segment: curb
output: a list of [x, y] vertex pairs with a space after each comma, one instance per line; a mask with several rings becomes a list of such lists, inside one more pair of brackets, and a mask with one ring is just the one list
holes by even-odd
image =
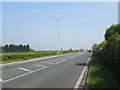
[[90, 62], [92, 54], [91, 53], [90, 57], [89, 57], [85, 67], [84, 68], [76, 83], [74, 87], [75, 90], [79, 90], [79, 88], [83, 89], [84, 90], [87, 88], [88, 88], [87, 81], [88, 83], [89, 74]]

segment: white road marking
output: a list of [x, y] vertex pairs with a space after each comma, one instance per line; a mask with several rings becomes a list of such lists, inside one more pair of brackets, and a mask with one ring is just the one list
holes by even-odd
[[47, 68], [47, 66], [39, 65], [40, 64], [35, 64], [35, 66], [41, 66], [39, 67]]
[[19, 69], [30, 72], [31, 70], [24, 68], [19, 68]]
[[43, 69], [45, 68], [41, 68], [36, 70], [35, 70], [21, 75], [15, 77], [4, 81], [2, 82], [5, 83], [13, 80], [24, 76], [32, 73]]
[[[43, 69], [45, 68], [40, 68], [38, 69], [33, 71], [29, 70], [32, 72], [29, 72], [26, 73], [15, 77], [4, 81], [4, 80], [1, 79], [1, 82], [2, 80], [4, 84], [5, 83], [13, 80], [24, 76], [38, 71]], [[45, 63], [53, 64], [55, 63], [46, 62], [42, 62]], [[66, 61], [65, 59], [64, 61]], [[28, 71], [28, 69], [26, 70]], [[63, 62], [63, 61], [62, 60], [62, 62]], [[20, 68], [19, 67], [19, 69], [20, 69]], [[23, 68], [22, 69], [23, 71]], [[24, 69], [25, 71], [25, 68]]]
[[58, 64], [67, 60], [62, 60], [56, 63], [54, 64]]
[[62, 62], [63, 62], [67, 60], [62, 60]]
[[5, 80], [0, 79], [0, 82], [3, 82]]
[[58, 64], [62, 62], [60, 61], [56, 63], [54, 64]]
[[73, 87], [75, 88], [79, 88], [80, 85], [83, 77], [86, 69], [87, 69], [87, 67], [86, 65], [82, 72], [75, 86]]
[[[88, 67], [89, 66], [85, 66], [79, 78], [74, 87], [75, 88], [79, 88], [80, 85], [83, 78], [85, 72]], [[87, 63], [88, 64], [90, 60], [90, 59], [89, 57]], [[91, 53], [90, 57], [92, 55]]]
[[55, 63], [48, 62], [42, 62], [44, 63], [53, 64]]

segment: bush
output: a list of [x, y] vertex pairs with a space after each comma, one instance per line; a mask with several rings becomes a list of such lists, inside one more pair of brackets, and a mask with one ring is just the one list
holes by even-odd
[[119, 76], [120, 78], [120, 24], [115, 24], [117, 25], [112, 25], [111, 27], [106, 30], [105, 37], [105, 41], [104, 41], [98, 45], [94, 44], [96, 45], [93, 45], [93, 53], [96, 53], [99, 57], [105, 64], [106, 65], [118, 76], [119, 82], [120, 80]]

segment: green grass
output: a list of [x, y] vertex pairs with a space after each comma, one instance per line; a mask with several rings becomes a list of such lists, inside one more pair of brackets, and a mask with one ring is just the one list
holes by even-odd
[[[32, 59], [36, 59], [39, 57], [36, 58], [32, 58], [22, 59], [16, 59], [3, 61], [0, 61], [0, 64], [5, 64], [9, 63], [14, 62], [24, 61]], [[48, 57], [46, 56], [42, 56], [40, 57], [38, 58]], [[51, 55], [54, 56], [56, 55]]]
[[107, 68], [104, 64], [97, 56], [93, 55], [91, 59], [92, 59], [91, 64], [90, 72], [89, 85], [90, 88], [118, 88], [119, 87], [120, 88], [119, 84], [116, 77], [115, 77], [114, 73]]
[[[39, 56], [41, 57], [32, 58], [20, 59], [16, 59], [3, 61], [0, 61], [0, 64], [5, 64], [13, 62], [24, 61], [32, 59], [42, 58], [45, 57], [49, 57], [47, 56]], [[48, 55], [51, 56], [57, 56], [58, 54], [54, 55]], [[58, 55], [62, 55], [64, 54], [60, 54]]]
[[[43, 58], [43, 57], [54, 56], [58, 55], [57, 52], [43, 52], [43, 53], [4, 53], [2, 54], [2, 59], [1, 59], [2, 61], [0, 61], [0, 64], [7, 64], [7, 63], [11, 63], [11, 62], [26, 61], [26, 60], [30, 60], [30, 59]], [[61, 53], [59, 55], [64, 55], [64, 54], [75, 53], [75, 52], [66, 52], [66, 51], [65, 52]], [[30, 57], [29, 55], [31, 55]], [[5, 60], [2, 60], [5, 59]], [[3, 56], [4, 56], [4, 57]], [[1, 57], [0, 58], [1, 58]], [[8, 57], [9, 57], [9, 58]], [[11, 58], [10, 57], [11, 57]], [[9, 58], [10, 58], [10, 59]]]

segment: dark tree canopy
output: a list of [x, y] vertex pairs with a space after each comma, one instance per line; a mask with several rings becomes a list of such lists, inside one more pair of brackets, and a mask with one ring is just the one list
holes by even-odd
[[29, 44], [25, 45], [19, 44], [21, 45], [17, 45], [12, 44], [8, 45], [2, 46], [3, 51], [6, 52], [29, 52], [31, 50]]

